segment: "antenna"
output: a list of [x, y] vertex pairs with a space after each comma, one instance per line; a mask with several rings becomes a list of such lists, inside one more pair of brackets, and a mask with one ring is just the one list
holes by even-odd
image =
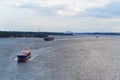
[[40, 29], [38, 29], [38, 32], [40, 32]]

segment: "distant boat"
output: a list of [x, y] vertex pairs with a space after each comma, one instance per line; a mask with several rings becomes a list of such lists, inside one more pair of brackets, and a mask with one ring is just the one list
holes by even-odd
[[99, 35], [96, 35], [96, 38], [99, 38]]
[[17, 55], [17, 58], [18, 62], [24, 62], [30, 59], [31, 57], [31, 53], [29, 48], [24, 48], [21, 53]]
[[54, 37], [52, 36], [46, 36], [48, 37], [44, 37], [44, 39], [45, 41], [49, 41], [54, 40]]

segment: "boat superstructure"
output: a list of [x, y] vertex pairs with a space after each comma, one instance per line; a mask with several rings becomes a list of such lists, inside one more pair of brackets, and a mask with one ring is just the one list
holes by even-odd
[[44, 37], [44, 39], [45, 41], [49, 41], [54, 40], [54, 37], [52, 36], [46, 36], [48, 37]]

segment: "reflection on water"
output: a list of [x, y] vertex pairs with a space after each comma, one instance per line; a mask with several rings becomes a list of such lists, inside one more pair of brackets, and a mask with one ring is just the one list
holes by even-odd
[[[87, 37], [81, 36], [73, 36], [71, 37], [55, 37], [54, 41], [45, 42], [43, 39], [39, 38], [0, 38], [0, 80], [94, 80], [98, 79], [103, 80], [120, 79], [119, 74], [120, 76], [120, 53], [119, 55], [120, 49], [120, 37], [118, 36], [99, 36], [101, 37], [97, 38], [94, 36], [85, 36]], [[16, 56], [20, 50], [25, 47], [27, 47], [31, 48], [32, 56], [32, 58], [28, 61], [24, 63], [17, 63], [16, 58]]]

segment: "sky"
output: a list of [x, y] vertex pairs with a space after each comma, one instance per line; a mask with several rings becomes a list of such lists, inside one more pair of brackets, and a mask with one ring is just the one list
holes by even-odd
[[77, 32], [102, 32], [100, 31], [109, 32], [120, 32], [120, 0], [0, 0], [0, 31], [35, 31], [35, 32], [39, 31], [58, 32], [64, 32], [68, 31]]

